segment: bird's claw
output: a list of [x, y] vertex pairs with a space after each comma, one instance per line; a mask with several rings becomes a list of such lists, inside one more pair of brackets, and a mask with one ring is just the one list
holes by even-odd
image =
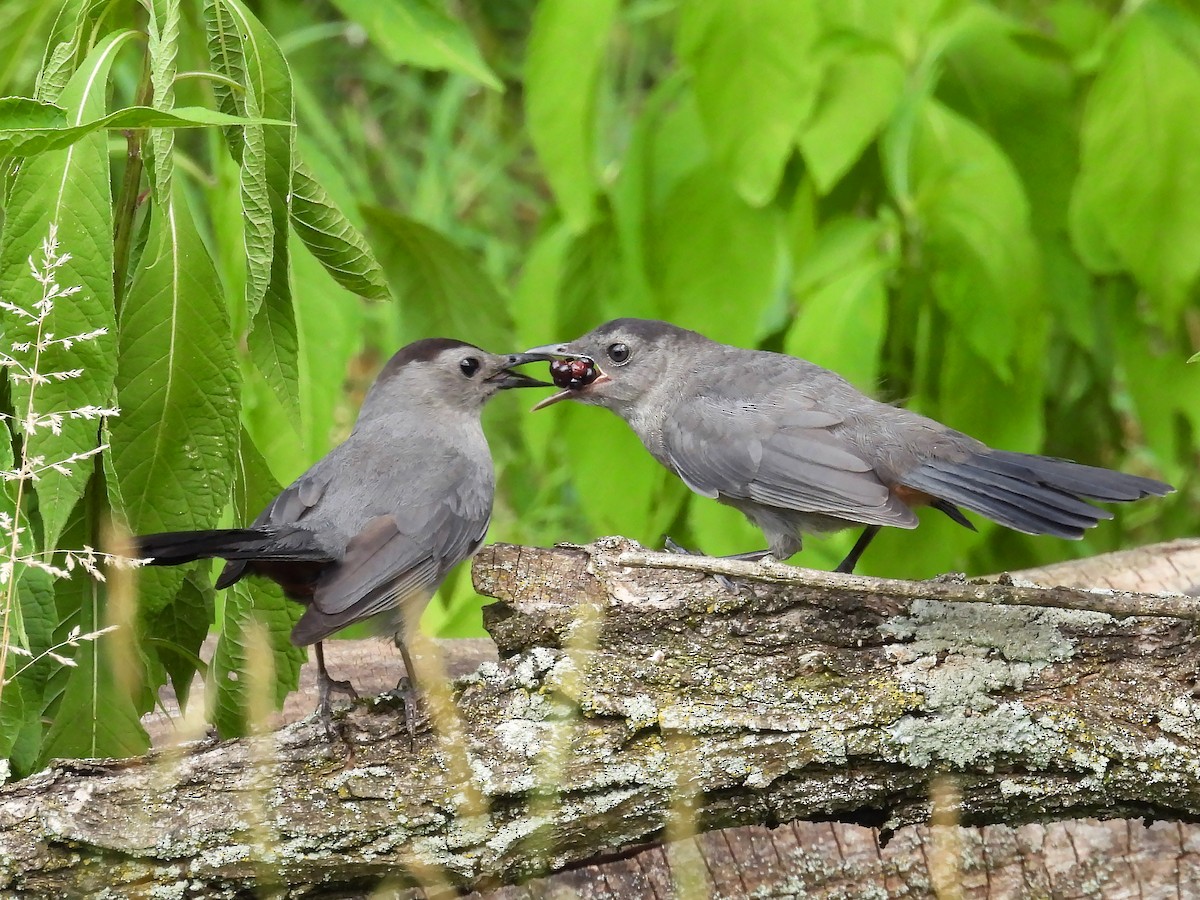
[[340, 736], [333, 723], [331, 698], [333, 694], [344, 694], [353, 701], [359, 700], [359, 695], [349, 680], [336, 680], [326, 677], [319, 678], [318, 691], [319, 697], [316, 713], [328, 737], [332, 738]]
[[399, 700], [403, 707], [404, 723], [410, 739], [410, 746], [415, 746], [417, 718], [419, 714], [419, 700], [415, 689], [409, 677], [403, 676], [392, 691], [388, 692], [388, 696]]
[[[664, 548], [666, 552], [681, 555], [706, 556], [701, 551], [689, 549], [679, 544], [669, 536], [664, 536]], [[742, 594], [744, 586], [722, 574], [710, 573], [717, 582], [724, 590], [737, 594]]]

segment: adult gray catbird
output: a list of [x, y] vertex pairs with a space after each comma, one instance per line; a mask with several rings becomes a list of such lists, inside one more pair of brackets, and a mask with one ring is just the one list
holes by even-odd
[[664, 322], [624, 318], [611, 321], [568, 343], [538, 347], [529, 353], [557, 355], [562, 361], [550, 365], [556, 384], [565, 389], [538, 403], [535, 410], [566, 399], [605, 407], [625, 419], [655, 459], [679, 476], [691, 490], [740, 510], [766, 537], [770, 550], [741, 554], [742, 559], [770, 555], [782, 561], [802, 548], [801, 533], [831, 531], [859, 524], [867, 527], [837, 571], [850, 572], [881, 526], [917, 527], [913, 506], [930, 505], [972, 530], [960, 506], [1021, 532], [1076, 539], [1111, 513], [1082, 500], [1129, 501], [1174, 490], [1163, 482], [1049, 457], [997, 450], [924, 416], [868, 398], [835, 373], [804, 360], [773, 352], [736, 348]]
[[[214, 557], [228, 560], [215, 585], [224, 589], [249, 574], [277, 581], [287, 596], [308, 606], [290, 635], [297, 647], [316, 643], [321, 720], [330, 728], [329, 696], [334, 689], [356, 696], [349, 682], [333, 682], [325, 667], [321, 640], [349, 624], [427, 602], [452, 567], [471, 556], [481, 545], [489, 524], [494, 494], [494, 468], [480, 418], [483, 405], [501, 389], [552, 386], [512, 370], [514, 366], [548, 359], [544, 354], [497, 356], [457, 340], [434, 338], [410, 343], [390, 359], [367, 394], [352, 433], [275, 498], [248, 528], [145, 534], [134, 539], [138, 555], [154, 565], [173, 565]], [[407, 720], [411, 729], [414, 670], [398, 627], [397, 637], [411, 684], [404, 696]]]

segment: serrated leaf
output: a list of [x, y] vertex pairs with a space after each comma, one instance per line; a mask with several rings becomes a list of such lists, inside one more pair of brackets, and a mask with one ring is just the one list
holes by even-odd
[[714, 155], [730, 175], [739, 194], [751, 205], [762, 206], [773, 196], [801, 125], [807, 120], [816, 97], [823, 63], [813, 49], [822, 30], [818, 3], [814, 0], [696, 0], [682, 6], [677, 50], [694, 72], [694, 89]]
[[[171, 202], [154, 210], [147, 248], [121, 311], [117, 396], [124, 414], [110, 422], [112, 446], [110, 455], [127, 524], [134, 533], [215, 528], [230, 498], [232, 464], [236, 450], [239, 421], [237, 366], [226, 307], [217, 275], [180, 191]], [[141, 570], [141, 609], [151, 615], [172, 601], [187, 571], [174, 566]]]
[[[149, 14], [148, 31], [148, 55], [154, 108], [161, 111], [171, 110], [174, 106], [174, 85], [177, 68], [180, 17], [179, 0], [151, 0], [146, 5]], [[149, 134], [152, 162], [150, 170], [154, 194], [160, 205], [170, 197], [170, 184], [173, 171], [173, 131], [155, 128]]]
[[60, 8], [50, 35], [38, 75], [34, 93], [37, 99], [50, 102], [56, 102], [74, 73], [76, 57], [89, 34], [88, 21], [96, 12], [94, 3], [90, 0], [66, 0]]
[[483, 60], [469, 32], [463, 23], [449, 16], [440, 0], [334, 0], [334, 5], [363, 28], [371, 42], [395, 65], [413, 65], [421, 68], [457, 72], [475, 79], [495, 90], [503, 90], [501, 82]]
[[544, 0], [537, 7], [530, 32], [525, 69], [526, 120], [530, 138], [565, 217], [575, 231], [582, 230], [593, 219], [598, 183], [595, 138], [598, 131], [595, 116], [597, 86], [606, 48], [618, 6], [615, 0], [594, 0], [585, 4], [564, 0]]
[[279, 124], [289, 128], [291, 123], [267, 119], [250, 119], [228, 115], [201, 107], [180, 107], [169, 111], [143, 107], [128, 107], [95, 120], [75, 125], [33, 126], [16, 129], [0, 128], [0, 157], [27, 157], [70, 146], [83, 138], [99, 130], [122, 130], [138, 128], [150, 128], [155, 132], [168, 131], [178, 128], [215, 126]]
[[[80, 287], [79, 294], [58, 301], [43, 330], [61, 337], [104, 329], [108, 332], [94, 340], [48, 347], [37, 364], [43, 372], [82, 370], [80, 377], [37, 385], [32, 406], [41, 414], [105, 405], [111, 396], [115, 366], [113, 293], [112, 200], [109, 179], [109, 158], [105, 134], [96, 132], [64, 150], [52, 151], [26, 161], [14, 179], [0, 240], [0, 297], [30, 312], [41, 299], [43, 288], [30, 277], [28, 260], [41, 258], [41, 244], [55, 222], [61, 251], [72, 257], [54, 273], [62, 288]], [[118, 50], [134, 33], [123, 32], [110, 35], [92, 51], [60, 96], [72, 123], [77, 124], [104, 116], [108, 74]], [[53, 546], [90, 476], [94, 463], [74, 464], [70, 474], [49, 471], [35, 486], [42, 520], [44, 546]], [[98, 425], [95, 419], [66, 419], [58, 436], [43, 427], [28, 437], [26, 456], [44, 456], [48, 463], [93, 450], [98, 444]], [[37, 333], [26, 318], [8, 313], [2, 318], [6, 341], [36, 341]], [[23, 412], [31, 405], [28, 382], [13, 383], [14, 408]]]
[[[241, 186], [247, 267], [246, 304], [251, 331], [248, 337], [252, 360], [270, 384], [298, 430], [299, 421], [298, 349], [289, 277], [288, 225], [291, 214], [294, 130], [272, 125], [248, 125], [229, 143], [241, 167]], [[217, 95], [223, 112], [233, 107], [251, 120], [262, 116], [276, 120], [295, 121], [290, 69], [276, 41], [240, 0], [209, 0], [204, 8], [209, 37], [210, 61], [217, 71], [244, 85], [244, 92]]]
[[[202, 11], [205, 25], [209, 63], [212, 70], [237, 85], [247, 84], [248, 76], [240, 32], [227, 6], [219, 0], [204, 0]], [[219, 111], [227, 115], [238, 116], [244, 111], [243, 94], [221, 79], [213, 79], [211, 86]], [[234, 159], [240, 164], [243, 153], [242, 129], [231, 127], [225, 129], [226, 142]]]
[[651, 240], [651, 279], [660, 295], [663, 318], [739, 346], [753, 346], [760, 337], [761, 318], [781, 290], [780, 271], [782, 260], [782, 221], [776, 210], [751, 207], [735, 192], [721, 170], [709, 164], [681, 180], [657, 213]]
[[[272, 290], [267, 295], [251, 322], [251, 328], [247, 341], [251, 359], [271, 387], [287, 414], [293, 428], [298, 432], [301, 427], [299, 372], [299, 343], [293, 299], [290, 294], [285, 297]], [[287, 265], [278, 261], [274, 265]]]
[[410, 337], [450, 336], [473, 343], [491, 352], [503, 352], [512, 337], [512, 325], [506, 303], [492, 280], [466, 252], [434, 229], [380, 207], [363, 209], [374, 246], [379, 247], [394, 294], [398, 301], [405, 334]]
[[1200, 107], [1200, 70], [1149, 15], [1131, 16], [1111, 50], [1089, 94], [1082, 126], [1081, 167], [1071, 204], [1072, 232], [1078, 243], [1089, 232], [1098, 232], [1101, 240], [1159, 303], [1165, 321], [1172, 318], [1190, 301], [1189, 291], [1200, 271], [1200, 207], [1191, 199], [1200, 194], [1200, 130], [1195, 125], [1196, 110]]
[[291, 215], [294, 229], [309, 250], [341, 286], [367, 299], [386, 300], [390, 298], [385, 274], [365, 238], [315, 179], [305, 163], [299, 157], [293, 174]]

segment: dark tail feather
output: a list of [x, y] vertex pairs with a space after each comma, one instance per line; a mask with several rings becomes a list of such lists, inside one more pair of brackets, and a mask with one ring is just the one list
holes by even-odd
[[902, 478], [903, 485], [925, 492], [946, 503], [962, 506], [1016, 530], [1033, 534], [1046, 534], [1075, 539], [1081, 538], [1085, 530], [1112, 516], [1110, 512], [1087, 503], [1083, 498], [1113, 502], [1133, 501], [1150, 495], [1162, 495], [1174, 489], [1169, 485], [1155, 480], [1048, 457], [1002, 451], [988, 451], [959, 462], [933, 459]]
[[289, 527], [256, 528], [171, 532], [137, 536], [134, 540], [137, 555], [141, 558], [149, 558], [151, 565], [177, 565], [201, 559], [301, 561], [321, 562], [334, 560], [328, 551], [318, 545], [311, 532]]
[[953, 504], [941, 499], [935, 499], [929, 504], [934, 508], [942, 512], [957, 523], [973, 531], [978, 531], [973, 523]]

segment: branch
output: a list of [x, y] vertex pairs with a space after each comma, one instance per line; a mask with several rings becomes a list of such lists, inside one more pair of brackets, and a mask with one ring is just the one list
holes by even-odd
[[[604, 853], [696, 830], [830, 818], [893, 829], [928, 817], [930, 780], [948, 772], [961, 790], [964, 824], [1017, 823], [1086, 816], [1193, 820], [1200, 805], [1200, 706], [1192, 696], [1200, 655], [1194, 619], [1169, 617], [1156, 597], [1139, 616], [1109, 603], [1117, 595], [955, 582], [904, 583], [824, 575], [825, 584], [782, 583], [769, 568], [731, 593], [684, 557], [672, 569], [628, 565], [654, 556], [627, 542], [608, 540], [583, 548], [485, 547], [474, 564], [477, 588], [502, 600], [484, 611], [502, 658], [455, 683], [456, 722], [436, 699], [412, 746], [394, 705], [385, 700], [359, 702], [341, 719], [344, 741], [330, 741], [308, 720], [255, 740], [197, 744], [132, 761], [63, 763], [0, 792], [0, 889], [59, 894], [186, 883], [187, 890], [234, 894], [266, 879], [284, 888], [318, 884], [326, 892], [360, 889], [386, 875], [405, 883], [481, 888], [579, 864]], [[1062, 607], [1083, 597], [1107, 606], [1109, 612]]]

